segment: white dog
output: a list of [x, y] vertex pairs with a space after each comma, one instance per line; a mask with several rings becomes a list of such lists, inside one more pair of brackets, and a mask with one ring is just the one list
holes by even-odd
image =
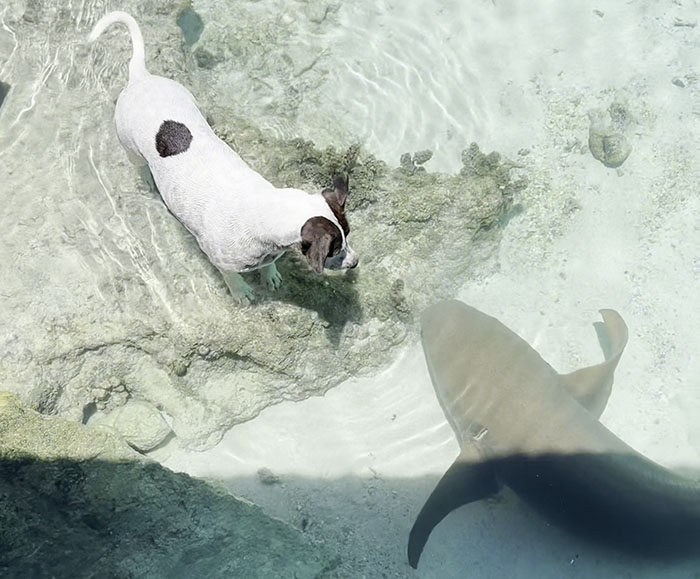
[[269, 288], [278, 288], [281, 279], [274, 262], [285, 251], [299, 246], [313, 270], [320, 274], [325, 269], [347, 269], [357, 266], [358, 258], [347, 243], [349, 230], [345, 214], [345, 203], [348, 192], [348, 181], [340, 176], [335, 179], [334, 188], [312, 195], [298, 189], [278, 189], [249, 167], [229, 146], [216, 136], [197, 107], [195, 99], [187, 89], [173, 80], [153, 75], [146, 70], [143, 37], [136, 21], [126, 12], [110, 12], [97, 22], [88, 39], [92, 43], [113, 23], [125, 23], [131, 35], [133, 53], [129, 65], [129, 79], [116, 104], [115, 119], [118, 138], [133, 163], [148, 166], [159, 192], [170, 211], [194, 236], [202, 250], [222, 273], [233, 296], [244, 302], [253, 298], [252, 290], [239, 274], [260, 268], [261, 278]]

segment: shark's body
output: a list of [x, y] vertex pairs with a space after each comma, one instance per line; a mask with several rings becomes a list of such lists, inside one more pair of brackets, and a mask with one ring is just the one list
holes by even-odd
[[415, 568], [431, 530], [450, 512], [461, 505], [493, 495], [503, 483], [548, 516], [603, 543], [650, 553], [700, 553], [700, 484], [684, 479], [637, 453], [598, 421], [610, 394], [614, 372], [627, 341], [627, 327], [617, 312], [601, 309], [612, 352], [603, 363], [565, 375], [558, 374], [526, 342], [495, 319], [459, 301], [445, 301], [429, 308], [422, 317], [422, 342], [430, 374], [440, 404], [459, 441], [462, 452], [436, 487], [421, 511], [410, 534], [408, 549], [409, 563]]

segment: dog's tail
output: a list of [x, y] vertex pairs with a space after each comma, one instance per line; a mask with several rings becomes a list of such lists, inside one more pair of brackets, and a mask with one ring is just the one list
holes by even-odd
[[145, 51], [143, 38], [139, 27], [136, 21], [132, 16], [125, 12], [119, 11], [113, 11], [102, 17], [95, 25], [88, 38], [89, 42], [93, 42], [110, 26], [115, 23], [122, 23], [126, 25], [131, 37], [133, 53], [129, 65], [129, 76], [130, 80], [143, 76], [147, 73], [145, 62]]

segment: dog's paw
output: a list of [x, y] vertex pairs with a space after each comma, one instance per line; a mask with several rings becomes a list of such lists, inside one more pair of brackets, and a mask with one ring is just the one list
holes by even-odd
[[274, 263], [267, 266], [260, 269], [260, 275], [262, 283], [264, 283], [268, 290], [272, 291], [276, 290], [280, 287], [282, 279], [281, 275], [277, 269]]
[[238, 288], [235, 292], [229, 288], [232, 296], [234, 300], [240, 305], [246, 306], [251, 304], [255, 300], [255, 296], [254, 292], [251, 287], [246, 284], [244, 288]]
[[248, 285], [239, 273], [233, 272], [222, 272], [226, 284], [234, 300], [241, 305], [248, 305], [254, 301], [255, 297], [253, 290], [250, 285]]

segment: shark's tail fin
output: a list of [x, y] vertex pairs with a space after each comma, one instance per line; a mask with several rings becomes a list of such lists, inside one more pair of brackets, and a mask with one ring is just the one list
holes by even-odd
[[126, 25], [131, 36], [133, 52], [129, 65], [129, 76], [130, 80], [146, 75], [147, 73], [145, 62], [145, 51], [143, 38], [139, 26], [133, 17], [126, 12], [118, 11], [113, 11], [102, 17], [95, 25], [88, 38], [89, 42], [93, 42], [110, 26], [115, 23], [122, 23]]

